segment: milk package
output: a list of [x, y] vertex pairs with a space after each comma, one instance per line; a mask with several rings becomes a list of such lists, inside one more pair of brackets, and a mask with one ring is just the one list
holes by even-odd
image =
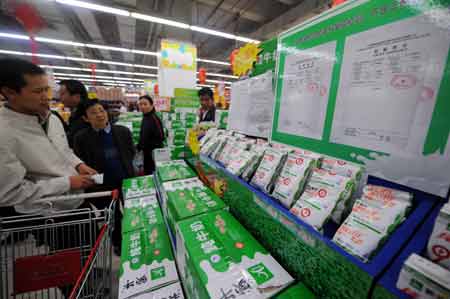
[[354, 184], [353, 180], [343, 176], [337, 175], [332, 172], [318, 168], [313, 169], [311, 177], [306, 185], [305, 189], [299, 200], [295, 202], [290, 211], [297, 217], [320, 231], [325, 223], [330, 219], [339, 202], [348, 200], [351, 196]]
[[147, 298], [154, 298], [165, 293], [177, 293], [176, 284], [179, 280], [175, 264], [171, 246], [166, 226], [157, 199], [153, 196], [131, 199], [125, 202], [125, 206], [123, 224], [122, 247], [121, 264], [119, 276], [119, 299], [129, 298], [139, 294], [146, 293]]
[[[338, 175], [350, 178], [355, 182], [354, 187], [351, 193], [359, 193], [363, 183], [362, 178], [365, 171], [364, 167], [347, 161], [337, 159], [330, 157], [325, 157], [320, 161], [321, 168], [329, 171]], [[337, 224], [341, 224], [343, 220], [348, 214], [350, 209], [353, 204], [353, 196], [346, 199], [348, 200], [340, 201], [337, 206], [334, 212], [333, 211], [332, 220]]]
[[229, 163], [239, 155], [241, 151], [246, 151], [249, 145], [245, 142], [240, 140], [230, 140], [232, 139], [228, 140], [218, 157], [218, 161], [222, 163], [225, 167], [227, 167]]
[[431, 236], [428, 243], [427, 249], [428, 257], [434, 262], [450, 270], [450, 204], [446, 203], [441, 209], [436, 219]]
[[406, 192], [379, 186], [368, 185], [364, 187], [364, 192], [362, 198], [356, 201], [350, 214], [339, 228], [333, 238], [333, 241], [350, 253], [366, 262], [370, 259], [370, 258], [389, 236], [404, 220], [408, 212], [412, 206], [412, 194]]
[[125, 200], [132, 198], [140, 197], [145, 196], [156, 194], [155, 185], [152, 176], [143, 176], [139, 177], [131, 178], [123, 180], [122, 185], [123, 196]]
[[396, 286], [400, 290], [412, 297], [418, 299], [437, 299], [450, 298], [450, 272], [446, 269], [416, 254], [412, 254], [405, 262], [399, 276]]
[[144, 293], [131, 298], [136, 299], [168, 299], [172, 298], [177, 299], [184, 299], [183, 291], [180, 282], [178, 282], [165, 286], [153, 291]]
[[257, 152], [244, 150], [240, 150], [237, 155], [238, 156], [235, 156], [231, 159], [226, 167], [226, 169], [236, 176], [241, 176], [245, 170], [249, 168], [251, 163], [256, 160], [258, 160], [260, 156]]
[[241, 175], [242, 178], [247, 181], [250, 181], [257, 169], [264, 155], [264, 153], [267, 147], [267, 145], [261, 145], [258, 144], [251, 146], [250, 151], [254, 154], [252, 158], [243, 171]]
[[163, 183], [168, 181], [184, 179], [196, 177], [195, 171], [190, 167], [187, 164], [184, 160], [170, 160], [172, 161], [159, 162], [157, 166], [157, 173], [158, 177]]
[[310, 171], [315, 164], [314, 160], [299, 155], [294, 153], [289, 153], [285, 163], [276, 181], [272, 196], [277, 199], [287, 208], [291, 207], [299, 197], [302, 192]]
[[235, 139], [234, 137], [225, 135], [223, 135], [218, 137], [219, 139], [219, 141], [217, 145], [213, 151], [211, 152], [210, 157], [215, 160], [218, 160], [219, 157], [224, 148], [225, 148], [226, 144]]
[[271, 148], [267, 148], [264, 153], [263, 157], [251, 181], [251, 185], [255, 186], [262, 190], [268, 194], [272, 193], [273, 186], [278, 175], [285, 162], [287, 156], [287, 152]]
[[174, 232], [175, 230], [175, 224], [179, 221], [201, 214], [217, 210], [224, 209], [227, 207], [223, 201], [212, 191], [207, 187], [197, 178], [182, 180], [164, 183], [163, 188], [167, 197], [167, 201], [166, 205], [167, 209], [167, 218], [169, 225]]
[[270, 298], [289, 286], [294, 280], [276, 261], [229, 212], [222, 210], [205, 214], [182, 221], [177, 224], [176, 235], [178, 247], [176, 257], [184, 287], [188, 298], [216, 299], [221, 298], [249, 299], [264, 298]]

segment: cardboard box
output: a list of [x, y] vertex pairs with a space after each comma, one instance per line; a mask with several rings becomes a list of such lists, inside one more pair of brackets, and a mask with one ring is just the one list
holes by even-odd
[[450, 298], [450, 272], [446, 269], [416, 254], [412, 254], [405, 262], [401, 271], [396, 286], [399, 289], [414, 298], [433, 299]]
[[174, 160], [168, 161], [158, 163], [157, 167], [157, 171], [158, 177], [162, 183], [168, 181], [184, 179], [196, 177], [196, 173], [192, 168], [188, 166], [186, 162], [182, 160]]
[[182, 180], [172, 182], [164, 183], [163, 187], [167, 196], [167, 203], [164, 204], [167, 208], [168, 223], [174, 233], [175, 230], [175, 223], [182, 220], [201, 214], [226, 208], [225, 203], [212, 191], [197, 178]]
[[134, 299], [182, 299], [186, 298], [184, 297], [181, 285], [179, 282], [177, 282], [161, 288], [154, 291], [142, 294], [135, 297], [132, 298]]
[[177, 261], [184, 286], [188, 298], [238, 298], [270, 298], [289, 286], [294, 280], [231, 214], [226, 211], [222, 210], [205, 214], [182, 221], [178, 223], [176, 232], [177, 240]]
[[140, 199], [137, 198], [126, 201], [124, 220], [127, 214], [137, 215], [139, 218], [140, 227], [131, 231], [125, 224], [123, 228], [122, 251], [119, 285], [119, 298], [127, 298], [143, 292], [153, 291], [177, 282], [179, 280], [175, 264], [170, 241], [165, 223], [157, 199], [153, 196]]
[[179, 146], [172, 146], [170, 147], [171, 153], [171, 159], [180, 159], [185, 158], [185, 146], [183, 145]]
[[123, 195], [125, 200], [132, 198], [140, 197], [145, 196], [157, 194], [156, 193], [155, 185], [152, 176], [140, 176], [142, 177], [137, 177], [123, 180], [122, 187]]

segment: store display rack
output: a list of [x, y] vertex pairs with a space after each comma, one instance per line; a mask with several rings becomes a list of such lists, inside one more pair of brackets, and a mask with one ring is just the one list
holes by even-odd
[[406, 246], [391, 264], [387, 271], [383, 274], [375, 287], [371, 298], [378, 299], [382, 299], [387, 298], [385, 294], [393, 294], [396, 298], [405, 299], [410, 298], [410, 297], [396, 288], [396, 284], [401, 270], [407, 258], [414, 253], [418, 254], [422, 256], [426, 256], [426, 252], [428, 241], [433, 229], [435, 222], [440, 210], [445, 201], [441, 201], [436, 208], [433, 209], [431, 213], [414, 235]]
[[[326, 294], [326, 298], [370, 298], [379, 281], [381, 285], [384, 280], [394, 279], [386, 276], [393, 268], [411, 242], [415, 242], [424, 224], [433, 223], [436, 211], [440, 208], [441, 199], [435, 196], [370, 176], [369, 183], [403, 190], [414, 193], [415, 207], [406, 220], [396, 230], [376, 254], [366, 263], [351, 255], [338, 246], [331, 240], [337, 229], [337, 225], [330, 224], [326, 225], [322, 234], [294, 216], [283, 206], [271, 197], [252, 186], [240, 178], [230, 173], [219, 163], [206, 156], [202, 156], [187, 161], [199, 172], [201, 178], [205, 170], [214, 176], [214, 182], [208, 182], [212, 185], [224, 185], [223, 199], [229, 206], [232, 213], [272, 254], [295, 278], [304, 282], [315, 294]], [[394, 298], [399, 295], [390, 286], [385, 284], [386, 290], [383, 298]]]

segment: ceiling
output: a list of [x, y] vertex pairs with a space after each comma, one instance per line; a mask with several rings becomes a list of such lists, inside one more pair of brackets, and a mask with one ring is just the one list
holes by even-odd
[[[39, 36], [59, 39], [152, 51], [158, 51], [161, 39], [168, 38], [191, 42], [198, 46], [198, 57], [223, 61], [228, 61], [228, 56], [232, 49], [244, 44], [238, 41], [146, 21], [58, 3], [51, 0], [0, 0], [0, 32], [9, 32], [26, 34], [22, 25], [14, 16], [14, 7], [19, 3], [27, 3], [33, 5], [45, 22], [44, 28], [36, 34]], [[260, 40], [265, 40], [290, 27], [322, 11], [330, 1], [324, 0], [115, 0], [109, 1], [89, 0], [89, 2], [186, 23]], [[156, 57], [132, 53], [45, 43], [39, 43], [38, 53], [71, 56], [149, 65], [157, 65]], [[23, 40], [0, 38], [0, 49], [16, 51], [31, 51], [29, 41]], [[200, 62], [199, 66], [206, 68], [207, 72], [229, 73], [229, 66]], [[120, 71], [151, 72], [147, 69], [139, 69], [116, 65], [102, 65], [102, 68]], [[88, 63], [63, 60], [58, 65], [81, 67], [87, 67]], [[42, 65], [56, 62], [40, 58]]]

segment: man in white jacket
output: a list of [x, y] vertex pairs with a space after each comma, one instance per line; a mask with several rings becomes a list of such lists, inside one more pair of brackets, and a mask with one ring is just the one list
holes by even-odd
[[37, 205], [35, 201], [47, 196], [61, 195], [66, 193], [91, 187], [94, 183], [90, 176], [97, 172], [86, 165], [74, 155], [68, 145], [62, 123], [49, 109], [49, 86], [48, 79], [43, 69], [27, 61], [18, 59], [2, 59], [0, 63], [0, 92], [7, 100], [5, 107], [0, 108], [0, 208], [13, 206], [18, 213], [50, 212], [56, 210], [76, 209], [83, 204], [83, 200], [74, 200], [62, 202], [53, 205], [53, 209], [42, 211], [43, 205]]

